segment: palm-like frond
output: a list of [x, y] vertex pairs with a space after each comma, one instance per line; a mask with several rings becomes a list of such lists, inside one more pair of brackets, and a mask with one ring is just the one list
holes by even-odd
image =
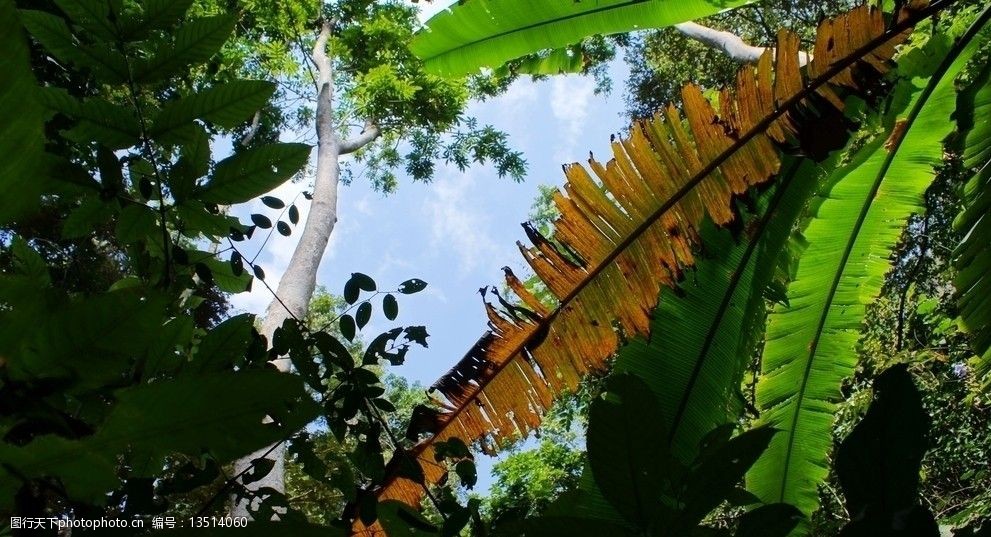
[[424, 29], [415, 36], [412, 46], [413, 52], [423, 59], [425, 68], [436, 73], [446, 75], [462, 75], [476, 71], [483, 67], [497, 68], [508, 61], [546, 49], [560, 49], [579, 42], [589, 35], [622, 33], [647, 28], [659, 28], [712, 15], [721, 11], [750, 3], [755, 0], [600, 0], [593, 2], [568, 1], [536, 2], [529, 0], [471, 0], [455, 4], [431, 18]]
[[987, 248], [991, 241], [991, 135], [991, 82], [991, 63], [987, 60], [972, 84], [961, 98], [957, 114], [961, 123], [970, 123], [961, 127], [966, 133], [963, 156], [965, 166], [977, 171], [964, 187], [964, 209], [953, 223], [965, 236], [955, 253], [954, 267], [958, 270], [954, 283], [959, 295], [960, 319], [962, 328], [971, 334], [973, 347], [979, 358], [977, 374], [985, 389], [991, 388], [991, 249]]
[[978, 31], [989, 19], [989, 10], [953, 47], [933, 71], [903, 78], [895, 92], [905, 98], [894, 100], [893, 110], [884, 117], [888, 139], [875, 139], [855, 155], [854, 162], [833, 174], [833, 184], [804, 234], [808, 244], [788, 293], [788, 306], [775, 310], [769, 319], [757, 399], [762, 422], [781, 430], [749, 475], [747, 487], [765, 502], [788, 502], [809, 515], [818, 505], [817, 486], [828, 474], [827, 455], [835, 406], [843, 379], [853, 374], [857, 363], [856, 345], [867, 304], [878, 294], [889, 264], [890, 254], [909, 215], [921, 209], [922, 195], [934, 177], [934, 168], [942, 159], [944, 139], [951, 133], [956, 97], [955, 79], [987, 36]]
[[[799, 66], [797, 37], [782, 31], [774, 60], [768, 52], [755, 67], [741, 69], [735, 89], [722, 92], [718, 116], [697, 86], [684, 88], [683, 116], [673, 105], [649, 121], [635, 125], [629, 137], [613, 142], [614, 159], [604, 166], [593, 160], [589, 164], [601, 185], [580, 165], [566, 166], [567, 184], [554, 198], [562, 216], [555, 222], [557, 246], [528, 227], [534, 247], [521, 247], [525, 258], [561, 305], [549, 312], [508, 272], [506, 281], [527, 307], [516, 307], [500, 299], [503, 309], [487, 304], [490, 329], [458, 364], [433, 385], [432, 390], [442, 400], [442, 410], [420, 411], [412, 434], [431, 433], [413, 451], [430, 483], [440, 478], [445, 470], [434, 461], [432, 443], [454, 437], [488, 446], [536, 427], [555, 394], [575, 386], [584, 373], [601, 369], [620, 343], [616, 327], [631, 337], [647, 333], [660, 288], [675, 286], [684, 268], [694, 264], [693, 248], [698, 245], [698, 227], [706, 216], [720, 226], [732, 220], [731, 198], [777, 174], [781, 160], [779, 145], [799, 144], [803, 150], [819, 154], [846, 141], [840, 94], [859, 90], [888, 69], [888, 61], [912, 24], [942, 7], [936, 4], [910, 14], [886, 31], [882, 12], [863, 6], [822, 25], [812, 61], [804, 74]], [[422, 494], [422, 485], [391, 473], [378, 496], [417, 504]]]

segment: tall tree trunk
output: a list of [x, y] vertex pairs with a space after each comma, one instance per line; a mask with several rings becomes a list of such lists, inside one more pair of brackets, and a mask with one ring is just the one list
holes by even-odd
[[[369, 120], [362, 133], [352, 139], [343, 141], [338, 139], [333, 122], [333, 106], [334, 86], [331, 60], [326, 50], [332, 24], [325, 22], [317, 39], [311, 56], [317, 68], [317, 83], [318, 91], [316, 113], [317, 150], [316, 171], [311, 205], [299, 242], [281, 279], [274, 297], [267, 308], [260, 332], [271, 342], [274, 333], [288, 318], [305, 318], [315, 287], [319, 266], [337, 221], [337, 207], [340, 172], [340, 156], [358, 149], [374, 140], [379, 134], [377, 127]], [[256, 491], [268, 488], [284, 493], [284, 470], [285, 444], [280, 444], [262, 449], [235, 462], [235, 476], [250, 468], [253, 459], [265, 457], [274, 460], [274, 466], [265, 477], [246, 486], [249, 490]], [[250, 517], [250, 505], [247, 501], [234, 502], [232, 515]], [[290, 359], [283, 357], [272, 362], [281, 372], [289, 372], [291, 368]]]

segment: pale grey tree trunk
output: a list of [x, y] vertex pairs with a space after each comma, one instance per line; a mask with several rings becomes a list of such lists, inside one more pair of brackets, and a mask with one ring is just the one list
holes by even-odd
[[[767, 49], [763, 47], [754, 46], [747, 43], [740, 37], [730, 32], [717, 30], [692, 22], [686, 22], [674, 25], [676, 29], [685, 35], [708, 46], [722, 51], [733, 60], [744, 62], [750, 62], [758, 60]], [[802, 67], [811, 61], [811, 56], [805, 52], [799, 52], [799, 62]]]
[[[331, 28], [330, 23], [324, 23], [312, 52], [312, 59], [317, 68], [317, 86], [316, 129], [318, 142], [316, 154], [316, 168], [311, 205], [298, 243], [277, 288], [276, 295], [267, 307], [260, 332], [271, 342], [274, 331], [290, 318], [305, 318], [315, 287], [319, 266], [337, 221], [338, 210], [337, 205], [340, 174], [340, 156], [357, 150], [377, 138], [380, 132], [371, 120], [367, 122], [362, 133], [350, 140], [340, 140], [336, 134], [333, 119], [334, 84], [331, 59], [326, 50]], [[247, 470], [254, 459], [264, 457], [275, 460], [273, 468], [265, 477], [247, 485], [248, 490], [256, 491], [266, 488], [285, 493], [284, 477], [285, 444], [280, 444], [262, 449], [235, 462], [235, 475]], [[233, 504], [232, 515], [250, 517], [250, 505], [244, 501]], [[290, 372], [291, 360], [283, 357], [272, 362], [281, 372]]]

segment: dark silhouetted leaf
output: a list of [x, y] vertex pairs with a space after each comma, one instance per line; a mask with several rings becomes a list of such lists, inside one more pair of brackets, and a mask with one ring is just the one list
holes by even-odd
[[351, 274], [351, 280], [355, 281], [359, 289], [370, 292], [374, 292], [376, 289], [376, 284], [372, 278], [360, 272], [356, 272]]
[[240, 276], [244, 271], [243, 260], [241, 254], [236, 251], [231, 254], [230, 261], [232, 272], [234, 276]]
[[291, 227], [285, 221], [279, 221], [276, 223], [276, 227], [279, 233], [284, 236], [290, 236], [292, 232]]
[[268, 458], [259, 458], [252, 460], [250, 470], [242, 476], [241, 481], [245, 485], [256, 482], [268, 475], [274, 467], [275, 461]]
[[213, 285], [213, 275], [209, 267], [204, 263], [200, 262], [195, 264], [194, 269], [196, 274], [204, 285]]
[[422, 280], [414, 278], [406, 281], [400, 284], [399, 288], [399, 292], [405, 294], [413, 294], [421, 291], [427, 287], [427, 283]]
[[798, 509], [788, 504], [777, 503], [763, 505], [746, 513], [740, 518], [739, 525], [734, 537], [785, 537], [805, 518]]
[[368, 302], [364, 302], [358, 306], [355, 316], [355, 321], [358, 328], [361, 329], [366, 325], [370, 319], [372, 311], [372, 305]]
[[348, 304], [354, 304], [358, 299], [360, 294], [360, 290], [355, 280], [351, 277], [345, 284], [343, 292], [343, 297]]
[[383, 299], [383, 303], [382, 305], [384, 314], [388, 320], [395, 320], [398, 315], [398, 303], [394, 295], [387, 293]]
[[272, 227], [272, 223], [269, 218], [263, 215], [259, 214], [251, 214], [250, 218], [254, 224], [258, 227], [262, 229], [268, 229]]
[[922, 406], [920, 395], [905, 364], [898, 364], [883, 372], [874, 382], [874, 399], [865, 416], [841, 444], [837, 452], [835, 466], [852, 520], [840, 533], [844, 537], [879, 535], [938, 536], [940, 532], [931, 512], [921, 506], [918, 494], [922, 459], [928, 448], [928, 433], [931, 419]]
[[356, 333], [356, 326], [355, 319], [351, 316], [346, 314], [340, 317], [339, 323], [341, 334], [350, 341], [353, 341]]
[[455, 471], [464, 486], [472, 489], [477, 482], [477, 471], [474, 462], [470, 460], [465, 460], [458, 462], [455, 466]]

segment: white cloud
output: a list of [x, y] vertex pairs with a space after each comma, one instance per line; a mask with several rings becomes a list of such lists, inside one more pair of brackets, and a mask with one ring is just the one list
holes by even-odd
[[494, 103], [503, 111], [515, 116], [537, 101], [538, 97], [538, 92], [537, 85], [527, 77], [516, 81], [501, 95], [494, 99]]
[[559, 76], [553, 78], [550, 99], [551, 110], [554, 116], [559, 122], [559, 131], [558, 143], [554, 156], [555, 160], [561, 162], [571, 162], [579, 160], [580, 155], [576, 154], [578, 141], [582, 130], [587, 127], [585, 123], [588, 115], [588, 108], [594, 92], [594, 81], [587, 77], [573, 76]]
[[494, 241], [486, 231], [488, 227], [488, 220], [480, 210], [479, 204], [470, 201], [469, 191], [474, 181], [471, 173], [456, 173], [435, 181], [432, 186], [434, 196], [423, 206], [431, 224], [431, 250], [443, 254], [448, 253], [457, 257], [451, 261], [456, 263], [460, 276], [464, 277], [483, 263], [491, 262], [499, 250]]

